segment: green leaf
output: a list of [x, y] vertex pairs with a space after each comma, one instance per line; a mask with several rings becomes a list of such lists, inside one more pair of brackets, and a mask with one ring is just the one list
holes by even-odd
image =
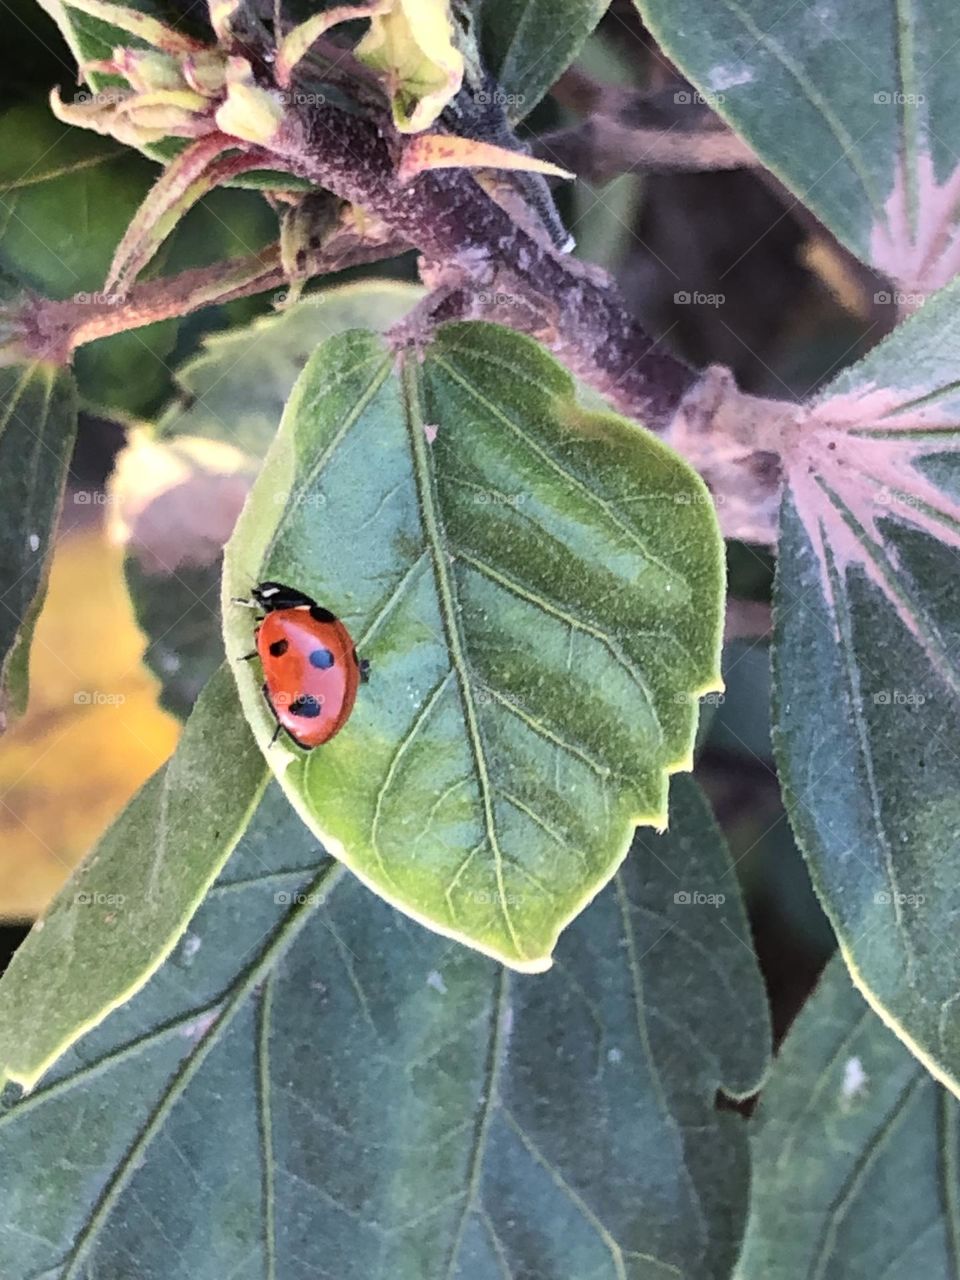
[[[325, 342], [305, 369], [225, 556], [224, 600], [248, 597], [252, 584], [269, 579], [291, 584], [342, 616], [374, 673], [346, 727], [333, 742], [309, 755], [285, 741], [269, 746], [275, 726], [253, 663], [238, 664], [237, 677], [246, 714], [288, 796], [322, 841], [377, 893], [427, 925], [527, 972], [546, 969], [557, 936], [612, 875], [627, 851], [635, 824], [665, 826], [668, 774], [691, 767], [699, 694], [718, 688], [723, 582], [722, 550], [712, 505], [700, 480], [671, 450], [625, 419], [577, 406], [570, 376], [531, 340], [489, 324], [444, 326], [431, 347], [395, 357], [376, 336], [355, 331]], [[253, 627], [248, 609], [227, 605], [224, 640], [231, 660], [249, 652]]]
[[960, 357], [959, 284], [954, 284], [828, 387], [784, 443], [785, 486], [776, 592], [775, 682], [777, 758], [791, 820], [855, 981], [882, 1016], [943, 1082], [960, 1091], [960, 959], [953, 941], [960, 903], [960, 791], [958, 787], [960, 602], [954, 588], [960, 532], [960, 394], [955, 376]]
[[4, 728], [9, 711], [19, 715], [25, 710], [28, 692], [28, 662], [31, 637], [44, 598], [58, 519], [76, 432], [77, 411], [75, 386], [69, 373], [42, 362], [24, 366], [0, 368], [0, 562], [3, 566], [3, 586], [0, 611], [0, 729]]
[[77, 1039], [138, 991], [169, 955], [248, 822], [268, 774], [243, 719], [229, 673], [223, 669], [204, 692], [171, 760], [143, 787], [61, 891], [42, 920], [36, 924], [0, 981], [0, 1075], [30, 1088]]
[[[137, 155], [109, 140], [75, 129], [65, 129], [43, 106], [19, 106], [0, 114], [0, 271], [19, 286], [58, 299], [94, 300], [101, 291], [115, 249], [155, 176], [154, 168]], [[166, 360], [177, 337], [177, 321], [167, 321], [93, 343], [77, 354], [76, 375], [80, 392], [96, 404], [136, 413], [151, 407], [167, 380]]]
[[960, 166], [952, 141], [960, 121], [960, 10], [949, 0], [919, 0], [915, 3], [852, 4], [845, 0], [799, 4], [786, 0], [636, 0], [644, 19], [666, 53], [699, 89], [701, 97], [743, 135], [764, 163], [856, 254], [898, 283], [907, 296], [879, 298], [911, 308], [916, 292], [924, 294], [946, 284], [958, 271], [957, 243]]
[[472, 8], [480, 50], [486, 66], [496, 79], [504, 108], [511, 120], [518, 120], [529, 114], [574, 59], [608, 7], [608, 0], [473, 0]]
[[[651, 837], [561, 942], [560, 962], [547, 976], [518, 978], [491, 961], [424, 931], [374, 898], [321, 853], [274, 784], [178, 950], [139, 996], [71, 1051], [36, 1093], [0, 1110], [0, 1164], [5, 1172], [0, 1271], [9, 1276], [137, 1276], [179, 1280], [282, 1276], [287, 1280], [419, 1280], [441, 1276], [501, 1280], [504, 1275], [605, 1280], [721, 1280], [729, 1275], [742, 1232], [748, 1182], [745, 1124], [737, 1113], [714, 1106], [717, 1086], [738, 1097], [756, 1090], [765, 1068], [769, 1035], [762, 988], [729, 860], [694, 784], [678, 779], [671, 834]], [[678, 884], [704, 896], [727, 897], [718, 904], [677, 902]]]
[[65, 128], [42, 106], [17, 106], [0, 114], [0, 268], [23, 285], [58, 299], [101, 289], [116, 245], [148, 190], [155, 168], [115, 142], [77, 129]]
[[936, 1083], [860, 999], [840, 962], [835, 960], [790, 1030], [762, 1096], [755, 1123], [751, 1208], [737, 1280], [795, 1280], [799, 1277], [948, 1280], [956, 1274], [960, 1177], [957, 1163], [960, 1108], [951, 1094]]

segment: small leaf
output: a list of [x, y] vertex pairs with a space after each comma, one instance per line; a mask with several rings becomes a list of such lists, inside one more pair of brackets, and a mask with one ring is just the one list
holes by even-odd
[[[272, 142], [284, 121], [284, 108], [279, 95], [257, 85], [248, 66], [248, 74], [234, 77], [228, 76], [225, 101], [216, 109], [215, 118], [218, 128], [224, 133], [251, 144], [269, 146]], [[234, 59], [233, 62], [245, 63], [243, 59]]]
[[97, 96], [85, 95], [86, 101], [64, 104], [56, 88], [49, 94], [49, 105], [52, 113], [61, 122], [115, 138], [129, 147], [144, 148], [169, 138], [191, 138], [200, 136], [210, 131], [209, 100], [189, 89], [156, 91], [142, 94], [125, 93]]
[[385, 75], [396, 127], [404, 133], [417, 133], [430, 126], [459, 91], [464, 75], [464, 57], [454, 41], [454, 29], [449, 0], [392, 0], [385, 8], [373, 14], [369, 30], [354, 50], [361, 63]]
[[572, 180], [575, 175], [547, 161], [539, 160], [521, 151], [515, 151], [483, 141], [447, 134], [438, 135], [421, 134], [405, 145], [397, 175], [401, 183], [410, 182], [418, 173], [433, 169], [458, 167], [526, 171]]
[[930, 1076], [861, 1000], [840, 961], [835, 959], [789, 1032], [760, 1101], [754, 1139], [751, 1209], [737, 1280], [794, 1280], [798, 1277], [884, 1276], [887, 1280], [945, 1280], [956, 1273], [957, 1209], [960, 1186], [957, 1163], [960, 1104]]
[[123, 288], [135, 280], [189, 208], [217, 184], [214, 165], [235, 143], [223, 133], [211, 133], [193, 143], [167, 166], [141, 206], [116, 249], [104, 287], [109, 292]]
[[748, 1190], [746, 1126], [739, 1114], [715, 1106], [718, 1085], [738, 1098], [758, 1088], [770, 1041], [763, 992], [729, 859], [694, 785], [678, 779], [672, 833], [650, 838], [561, 942], [560, 964], [547, 976], [519, 979], [490, 961], [428, 933], [380, 903], [322, 854], [274, 784], [175, 954], [137, 998], [76, 1047], [32, 1097], [0, 1107], [0, 1164], [5, 1172], [0, 1271], [9, 1276], [162, 1276], [164, 1280], [281, 1276], [288, 1280], [420, 1280], [444, 1276], [499, 1280], [505, 1275], [603, 1280], [727, 1280], [739, 1247]]
[[0, 561], [5, 575], [0, 615], [0, 729], [5, 728], [9, 713], [22, 714], [27, 702], [29, 645], [45, 593], [55, 533], [76, 432], [76, 392], [71, 374], [46, 364], [37, 363], [26, 366], [0, 368]]
[[171, 952], [249, 820], [266, 780], [266, 768], [240, 713], [229, 672], [221, 670], [201, 697], [171, 760], [141, 790], [69, 881], [25, 941], [0, 981], [0, 1075], [30, 1088], [77, 1039], [140, 989]]
[[[718, 688], [723, 555], [712, 505], [699, 479], [677, 456], [643, 430], [611, 414], [588, 412], [575, 404], [571, 377], [531, 341], [492, 325], [447, 326], [426, 352], [402, 355], [400, 373], [381, 340], [355, 332], [330, 340], [310, 359], [225, 556], [224, 599], [248, 596], [252, 584], [267, 579], [290, 583], [343, 617], [374, 673], [344, 731], [312, 756], [279, 741], [267, 755], [290, 799], [324, 844], [387, 900], [432, 927], [526, 971], [546, 969], [557, 935], [617, 870], [637, 824], [665, 825], [668, 774], [691, 766], [699, 693]], [[265, 750], [275, 730], [259, 671], [247, 662], [237, 674], [245, 710]], [[225, 605], [225, 642], [231, 659], [251, 649], [250, 612]], [[424, 424], [438, 428], [431, 445]]]
[[[162, 415], [157, 426], [160, 437], [201, 436], [230, 443], [258, 460], [263, 457], [273, 440], [293, 388], [309, 357], [326, 337], [358, 326], [382, 332], [399, 323], [424, 294], [420, 287], [387, 280], [376, 280], [329, 288], [312, 293], [277, 314], [259, 317], [248, 325], [207, 336], [202, 352], [179, 368], [175, 378], [181, 396]], [[286, 299], [274, 299], [278, 306]]]
[[791, 820], [852, 974], [874, 1007], [942, 1081], [960, 1093], [960, 958], [953, 943], [954, 921], [960, 909], [959, 797], [957, 743], [960, 738], [960, 611], [954, 583], [960, 536], [960, 396], [955, 374], [960, 357], [960, 284], [954, 283], [822, 392], [809, 415], [784, 442], [785, 491], [776, 592], [776, 748]]
[[283, 306], [289, 306], [299, 300], [304, 285], [309, 278], [312, 253], [328, 247], [330, 239], [340, 228], [342, 215], [353, 216], [353, 210], [328, 191], [317, 191], [306, 195], [285, 207], [281, 213], [279, 246], [281, 267], [290, 286]]
[[144, 201], [117, 248], [104, 287], [108, 292], [128, 286], [154, 257], [163, 242], [193, 205], [222, 181], [224, 176], [234, 176], [238, 171], [238, 165], [248, 168], [253, 167], [245, 158], [237, 155], [224, 156], [236, 146], [234, 140], [221, 133], [212, 133], [194, 142], [166, 167]]

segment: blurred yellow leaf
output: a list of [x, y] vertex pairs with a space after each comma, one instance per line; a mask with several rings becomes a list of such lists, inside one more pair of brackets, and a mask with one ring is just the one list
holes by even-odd
[[369, 31], [355, 49], [356, 56], [369, 67], [383, 74], [390, 92], [394, 121], [400, 132], [416, 133], [430, 126], [460, 89], [464, 72], [464, 58], [454, 42], [453, 20], [447, 0], [395, 0], [386, 11], [374, 14]]
[[136, 626], [123, 579], [121, 550], [110, 546], [99, 528], [68, 533], [55, 552], [47, 599], [37, 626], [31, 654], [31, 691], [28, 712], [4, 737], [0, 757], [0, 919], [35, 917], [138, 787], [170, 755], [180, 730], [176, 720], [156, 706], [157, 684], [141, 662], [145, 640]]

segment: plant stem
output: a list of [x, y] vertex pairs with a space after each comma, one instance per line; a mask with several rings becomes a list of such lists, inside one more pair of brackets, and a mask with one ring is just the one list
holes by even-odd
[[663, 430], [697, 375], [678, 359], [664, 352], [629, 313], [617, 289], [604, 273], [564, 256], [523, 229], [464, 169], [422, 173], [403, 187], [396, 179], [403, 144], [371, 121], [326, 106], [289, 121], [273, 144], [289, 169], [379, 217], [398, 238], [419, 247], [428, 263], [439, 267], [450, 287], [459, 276], [460, 289], [475, 302], [471, 315], [484, 308], [486, 296], [506, 295], [523, 302], [504, 323], [535, 335], [578, 375], [650, 428]]
[[[288, 281], [281, 263], [279, 244], [274, 244], [257, 254], [133, 285], [125, 294], [78, 295], [72, 299], [57, 301], [34, 296], [26, 298], [12, 321], [18, 334], [17, 355], [63, 364], [69, 361], [74, 350], [99, 339], [251, 295], [283, 287]], [[377, 243], [350, 239], [349, 243], [334, 242], [307, 264], [308, 275], [329, 274], [351, 266], [396, 256], [408, 247], [399, 242]]]

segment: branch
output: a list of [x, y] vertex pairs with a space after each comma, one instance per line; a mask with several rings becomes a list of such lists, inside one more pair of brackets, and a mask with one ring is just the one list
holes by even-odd
[[558, 253], [528, 233], [463, 169], [424, 172], [404, 186], [396, 180], [404, 142], [372, 122], [327, 105], [298, 116], [291, 115], [271, 142], [286, 168], [379, 217], [398, 239], [416, 245], [429, 263], [442, 264], [445, 272], [457, 277], [463, 294], [503, 293], [523, 300], [514, 317], [504, 321], [537, 336], [573, 371], [655, 430], [665, 428], [696, 375], [686, 365], [662, 350], [629, 313], [618, 291], [606, 275]]
[[702, 378], [659, 345], [630, 314], [617, 288], [604, 272], [557, 253], [549, 244], [530, 235], [463, 169], [423, 173], [403, 187], [396, 179], [404, 142], [386, 129], [326, 105], [306, 116], [290, 117], [271, 143], [291, 171], [378, 216], [398, 239], [415, 245], [423, 252], [425, 279], [436, 291], [440, 316], [486, 317], [538, 338], [574, 373], [626, 414], [668, 438], [704, 475], [717, 498], [721, 523], [727, 536], [758, 542], [775, 542], [779, 484], [778, 450], [782, 431], [800, 412], [798, 406], [748, 397], [738, 390], [729, 371], [710, 370]]
[[[276, 243], [257, 254], [138, 284], [123, 294], [81, 294], [63, 302], [29, 295], [6, 320], [16, 335], [10, 349], [14, 358], [41, 359], [65, 365], [78, 347], [109, 336], [283, 286], [289, 281], [281, 261], [280, 246]], [[328, 274], [358, 265], [396, 256], [410, 247], [398, 241], [372, 242], [345, 236], [336, 238], [320, 251], [308, 257], [305, 268], [306, 276]]]
[[534, 146], [534, 153], [573, 171], [590, 183], [603, 184], [626, 172], [705, 171], [756, 167], [759, 163], [753, 150], [730, 130], [710, 122], [689, 127], [627, 124], [617, 117], [597, 114], [578, 125], [543, 135]]

